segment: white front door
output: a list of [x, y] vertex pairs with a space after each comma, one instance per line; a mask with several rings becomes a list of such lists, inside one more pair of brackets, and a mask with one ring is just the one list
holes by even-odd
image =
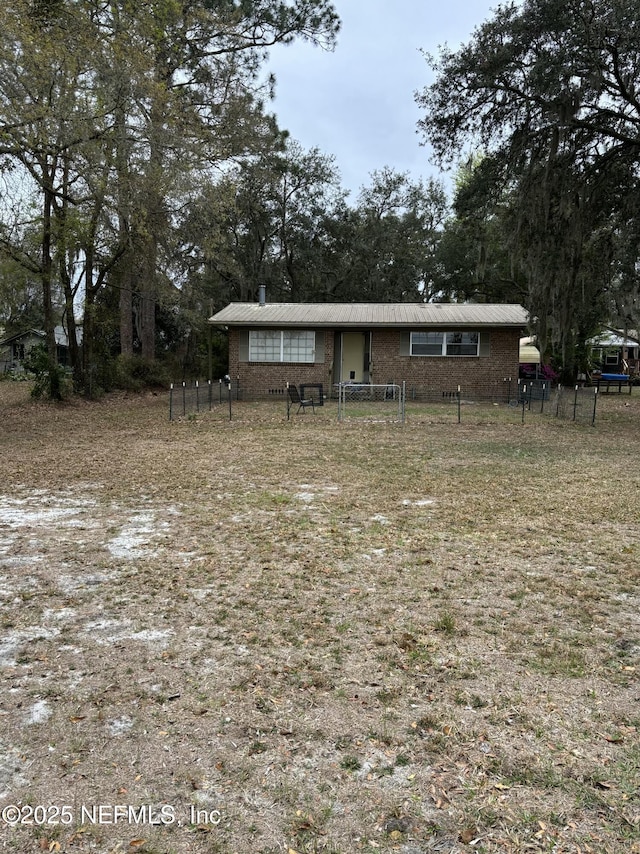
[[342, 333], [342, 353], [340, 379], [341, 382], [367, 383], [371, 382], [369, 369], [370, 355], [370, 333], [366, 332]]

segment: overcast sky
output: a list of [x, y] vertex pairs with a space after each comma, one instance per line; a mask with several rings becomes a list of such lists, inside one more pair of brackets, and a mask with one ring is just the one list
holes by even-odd
[[350, 190], [352, 203], [361, 186], [368, 184], [371, 172], [386, 166], [410, 173], [413, 178], [439, 177], [440, 173], [429, 161], [429, 150], [421, 146], [416, 124], [421, 115], [413, 94], [431, 81], [431, 72], [420, 50], [435, 54], [439, 45], [448, 44], [452, 49], [469, 40], [475, 27], [492, 16], [491, 10], [499, 6], [499, 0], [333, 0], [343, 24], [335, 51], [331, 53], [302, 42], [276, 48], [272, 53], [268, 69], [276, 74], [276, 97], [271, 106], [283, 128], [307, 150], [317, 146], [321, 152], [335, 156], [344, 188]]

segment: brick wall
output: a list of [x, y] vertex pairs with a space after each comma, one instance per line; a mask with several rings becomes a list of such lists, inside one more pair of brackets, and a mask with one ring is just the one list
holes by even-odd
[[307, 384], [322, 384], [325, 395], [330, 394], [332, 380], [333, 352], [334, 337], [332, 329], [324, 334], [324, 362], [315, 364], [299, 363], [268, 363], [239, 361], [239, 330], [232, 327], [229, 331], [229, 368], [234, 387], [237, 382], [242, 392], [248, 397], [261, 397], [284, 392], [287, 382], [298, 385]]
[[[406, 382], [409, 395], [412, 388], [436, 394], [453, 391], [460, 385], [463, 395], [472, 398], [504, 398], [507, 391], [505, 379], [511, 377], [514, 385], [518, 376], [519, 348], [519, 330], [506, 329], [486, 330], [490, 335], [489, 355], [476, 357], [445, 357], [401, 356], [401, 331], [393, 329], [374, 329], [372, 335], [371, 355], [372, 363], [372, 382], [378, 384]], [[234, 387], [237, 381], [242, 392], [248, 397], [282, 393], [288, 383], [305, 384], [322, 383], [326, 395], [330, 393], [333, 385], [334, 332], [326, 329], [324, 336], [324, 362], [316, 364], [239, 362], [239, 331], [233, 327], [229, 331], [229, 368]]]
[[519, 367], [519, 330], [499, 329], [486, 330], [490, 336], [489, 354], [485, 356], [467, 357], [400, 356], [400, 330], [374, 330], [372, 343], [373, 383], [385, 383], [391, 380], [396, 383], [406, 382], [408, 395], [412, 386], [436, 393], [455, 391], [459, 384], [463, 394], [471, 398], [501, 398], [506, 392], [505, 379], [511, 377], [514, 384], [517, 380]]

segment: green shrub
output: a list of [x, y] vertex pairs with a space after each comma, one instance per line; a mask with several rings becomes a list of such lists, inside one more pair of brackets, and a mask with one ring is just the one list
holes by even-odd
[[115, 361], [115, 385], [120, 388], [133, 391], [140, 391], [145, 388], [162, 387], [168, 387], [170, 381], [164, 364], [156, 361], [148, 360], [136, 355], [132, 356], [119, 355]]
[[30, 349], [25, 358], [23, 364], [26, 371], [34, 376], [34, 384], [31, 394], [37, 398], [48, 398], [54, 400], [61, 400], [70, 396], [73, 390], [72, 380], [63, 367], [50, 359], [46, 346], [42, 344], [38, 344]]

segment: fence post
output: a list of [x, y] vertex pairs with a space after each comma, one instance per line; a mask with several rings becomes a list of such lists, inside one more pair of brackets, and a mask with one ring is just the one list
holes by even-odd
[[402, 383], [401, 393], [402, 421], [403, 425], [405, 423], [406, 413], [406, 382], [404, 379]]
[[522, 387], [521, 392], [522, 414], [522, 423], [525, 424], [525, 412], [527, 392], [527, 386], [525, 383]]
[[208, 381], [208, 395], [209, 411], [212, 411], [212, 382], [210, 378]]
[[591, 424], [593, 427], [595, 424], [596, 416], [597, 398], [598, 392], [598, 388], [597, 385], [594, 389], [594, 397], [592, 417]]
[[576, 383], [575, 388], [574, 396], [573, 415], [573, 419], [571, 420], [575, 421], [576, 419], [576, 413], [578, 402], [577, 404], [578, 396], [578, 386]]
[[540, 412], [542, 415], [544, 408], [544, 403], [546, 391], [546, 384], [544, 381], [542, 384], [541, 405]]
[[557, 388], [557, 392], [556, 413], [556, 417], [559, 417], [560, 405], [560, 401], [562, 394], [562, 386], [560, 383]]
[[172, 414], [173, 394], [173, 387], [174, 389], [173, 383], [170, 383], [170, 388], [169, 409], [169, 420], [172, 421]]
[[195, 382], [196, 404], [196, 412], [199, 413], [199, 383], [197, 379]]
[[457, 387], [457, 410], [458, 422], [460, 425], [461, 421], [461, 388], [459, 384]]
[[182, 385], [183, 411], [183, 418], [186, 414], [186, 383], [187, 382], [183, 381]]

